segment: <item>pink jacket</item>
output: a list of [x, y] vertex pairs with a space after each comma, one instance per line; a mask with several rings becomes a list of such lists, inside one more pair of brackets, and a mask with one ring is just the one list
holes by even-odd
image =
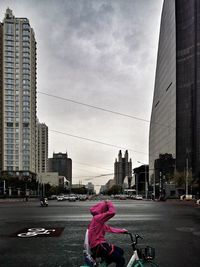
[[106, 232], [119, 233], [124, 233], [128, 231], [125, 229], [114, 228], [109, 226], [105, 224], [105, 222], [112, 218], [115, 215], [116, 211], [111, 201], [104, 201], [98, 203], [90, 208], [90, 211], [93, 216], [92, 220], [88, 227], [89, 233], [88, 238], [89, 236], [89, 245], [91, 249], [101, 243], [106, 242], [105, 235]]

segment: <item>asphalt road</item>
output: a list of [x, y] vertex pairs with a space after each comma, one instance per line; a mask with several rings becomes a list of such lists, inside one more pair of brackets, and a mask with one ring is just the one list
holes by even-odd
[[[83, 263], [82, 254], [85, 231], [90, 220], [89, 207], [97, 201], [75, 202], [65, 202], [49, 201], [49, 207], [45, 208], [41, 208], [38, 202], [33, 202], [0, 203], [0, 267], [79, 267]], [[156, 251], [156, 262], [162, 267], [194, 267], [199, 266], [200, 258], [200, 208], [187, 203], [170, 201], [164, 202], [143, 201], [131, 200], [114, 201], [117, 211], [117, 215], [108, 223], [115, 227], [127, 228], [130, 232], [139, 234], [144, 237], [140, 245], [149, 245], [155, 247]], [[24, 228], [42, 228], [49, 229], [64, 228], [60, 236], [54, 237], [49, 236], [48, 234], [22, 238], [12, 235]], [[131, 256], [131, 249], [129, 239], [127, 235], [108, 234], [106, 239], [125, 249], [126, 263]]]

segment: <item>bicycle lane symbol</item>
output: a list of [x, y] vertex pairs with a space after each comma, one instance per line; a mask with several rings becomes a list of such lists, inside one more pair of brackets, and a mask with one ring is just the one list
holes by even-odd
[[25, 232], [17, 234], [18, 237], [27, 238], [34, 237], [40, 235], [50, 235], [51, 233], [56, 231], [55, 229], [51, 229], [39, 228], [30, 228], [26, 231], [28, 232]]

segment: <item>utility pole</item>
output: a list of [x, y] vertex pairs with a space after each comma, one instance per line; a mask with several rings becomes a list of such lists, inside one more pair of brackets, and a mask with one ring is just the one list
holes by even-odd
[[6, 194], [6, 187], [5, 180], [3, 180], [3, 191], [4, 197]]
[[148, 192], [147, 179], [146, 165], [145, 163], [145, 199], [149, 198], [148, 197]]
[[160, 176], [159, 187], [159, 198], [161, 198], [162, 192], [162, 172], [160, 172]]
[[188, 178], [189, 174], [188, 169], [188, 156], [186, 159], [186, 197], [188, 194]]
[[154, 172], [154, 178], [153, 191], [154, 198], [155, 200], [156, 192], [155, 179], [155, 170]]
[[136, 183], [136, 195], [138, 195], [138, 173], [135, 173]]
[[40, 185], [39, 178], [37, 180], [38, 184], [37, 193], [39, 199], [40, 197]]
[[45, 183], [43, 183], [43, 197], [45, 197]]

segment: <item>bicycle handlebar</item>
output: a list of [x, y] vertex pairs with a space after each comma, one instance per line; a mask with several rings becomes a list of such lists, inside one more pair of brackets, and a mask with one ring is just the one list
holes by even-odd
[[128, 232], [127, 233], [130, 237], [131, 241], [131, 245], [134, 251], [136, 248], [136, 246], [138, 242], [138, 239], [142, 239], [144, 238], [139, 235], [140, 234], [135, 234], [135, 239], [134, 241], [133, 234]]

